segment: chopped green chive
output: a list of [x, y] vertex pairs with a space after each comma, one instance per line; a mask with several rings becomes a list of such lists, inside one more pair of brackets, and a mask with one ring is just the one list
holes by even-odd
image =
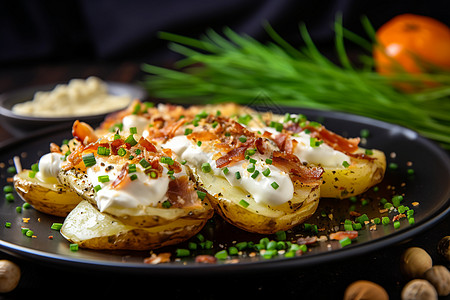
[[129, 164], [128, 167], [128, 173], [133, 173], [137, 171], [136, 166], [136, 164]]
[[223, 172], [226, 176], [229, 172], [229, 169], [226, 167], [222, 169]]
[[199, 148], [202, 144], [202, 142], [200, 141], [199, 142], [198, 140], [197, 145]]
[[137, 174], [133, 174], [130, 176], [130, 180], [134, 181], [134, 180], [138, 179], [138, 178]]
[[389, 162], [388, 168], [391, 170], [397, 170], [398, 168], [398, 164], [393, 162], [391, 162], [390, 164]]
[[101, 190], [101, 185], [97, 185], [95, 186], [94, 187], [94, 191], [97, 192], [100, 190]]
[[346, 237], [340, 240], [339, 241], [339, 242], [342, 248], [343, 247], [350, 245], [352, 242], [350, 238], [348, 237]]
[[244, 115], [238, 117], [238, 122], [245, 125], [249, 125], [247, 124], [252, 120], [252, 116], [248, 114]]
[[212, 124], [212, 128], [216, 128], [217, 127], [219, 123], [216, 121], [215, 120]]
[[260, 172], [257, 170], [255, 170], [253, 174], [250, 176], [254, 179], [256, 179], [258, 176]]
[[268, 177], [269, 176], [271, 171], [269, 170], [271, 169], [267, 168], [261, 173], [266, 177]]
[[186, 257], [190, 255], [190, 251], [187, 249], [180, 248], [176, 249], [176, 253], [175, 251], [177, 257]]
[[138, 142], [134, 139], [133, 134], [130, 134], [125, 140], [124, 142], [129, 144], [131, 146], [135, 146], [137, 143]]
[[363, 138], [368, 138], [370, 135], [370, 131], [367, 129], [362, 129], [360, 132], [360, 136]]
[[184, 134], [184, 135], [188, 135], [192, 133], [194, 131], [190, 128], [186, 128]]
[[142, 158], [139, 162], [140, 165], [145, 169], [149, 168], [150, 166], [151, 168], [151, 164], [144, 158]]
[[123, 148], [119, 148], [117, 152], [118, 155], [122, 157], [126, 155], [127, 153], [127, 151]]
[[245, 152], [245, 156], [248, 156], [246, 155], [250, 156], [254, 155], [256, 153], [256, 149], [247, 149]]
[[104, 183], [109, 182], [110, 178], [109, 180], [109, 175], [100, 175], [102, 176], [98, 176], [98, 181], [102, 183]]
[[131, 134], [137, 134], [137, 128], [135, 127], [131, 127], [129, 130]]
[[160, 162], [170, 165], [173, 165], [174, 163], [173, 159], [170, 157], [161, 157]]
[[277, 182], [273, 182], [271, 185], [275, 190], [279, 188], [279, 184], [278, 186]]
[[266, 161], [265, 159], [266, 164], [272, 164], [273, 163], [272, 159], [267, 158]]
[[286, 240], [287, 236], [286, 237], [286, 232], [284, 231], [278, 231], [274, 234], [276, 235], [276, 240], [281, 241], [282, 241]]
[[368, 155], [373, 155], [373, 150], [367, 149], [365, 149], [365, 154]]
[[184, 165], [188, 162], [185, 160], [184, 160], [180, 162], [182, 163], [180, 164]]
[[201, 191], [198, 191], [197, 189], [197, 194], [200, 199], [202, 200], [206, 197], [206, 193]]
[[201, 167], [201, 169], [204, 173], [208, 173], [211, 172], [212, 169], [211, 168], [210, 164], [206, 162], [207, 163], [203, 163]]
[[245, 143], [247, 140], [246, 136], [241, 136], [240, 135], [239, 140], [241, 143]]
[[346, 168], [347, 168], [351, 165], [346, 161], [343, 161], [342, 165]]
[[69, 247], [70, 251], [76, 252], [77, 250], [78, 252], [78, 248], [79, 250], [78, 244], [70, 244]]
[[319, 147], [323, 142], [323, 140], [318, 140], [318, 139], [314, 137], [310, 137], [310, 146], [314, 148]]
[[246, 208], [250, 205], [249, 204], [246, 200], [242, 199], [239, 201], [239, 204], [245, 208]]
[[249, 164], [247, 168], [247, 171], [251, 173], [255, 172], [255, 165], [253, 164]]
[[86, 167], [90, 167], [96, 164], [96, 160], [94, 155], [93, 153], [89, 153], [82, 156], [82, 159]]
[[239, 171], [238, 170], [235, 174], [235, 178], [239, 180], [241, 177], [241, 176]]
[[270, 125], [269, 126], [276, 129], [276, 131], [281, 132], [283, 129], [283, 124], [278, 122], [271, 121]]
[[403, 201], [403, 196], [399, 195], [395, 195], [397, 196], [393, 196], [392, 199], [392, 203], [396, 208], [400, 206], [400, 202]]
[[51, 229], [54, 230], [60, 230], [62, 228], [63, 224], [64, 223], [54, 223], [51, 225]]
[[11, 226], [11, 222], [5, 222], [5, 228], [10, 228]]
[[99, 146], [97, 150], [97, 154], [105, 156], [109, 156], [110, 154], [110, 149], [102, 146]]
[[39, 172], [39, 167], [38, 163], [33, 164], [31, 166], [31, 170], [35, 172]]
[[3, 192], [5, 193], [9, 193], [13, 192], [14, 189], [12, 185], [5, 185], [3, 188]]
[[171, 204], [169, 200], [165, 200], [162, 204], [162, 207], [165, 208], [170, 208], [171, 206]]
[[228, 254], [226, 250], [224, 250], [226, 249], [222, 250], [216, 253], [215, 256], [218, 259], [222, 260], [226, 260], [228, 256]]
[[140, 149], [136, 149], [135, 152], [136, 156], [137, 155], [141, 154], [141, 150]]

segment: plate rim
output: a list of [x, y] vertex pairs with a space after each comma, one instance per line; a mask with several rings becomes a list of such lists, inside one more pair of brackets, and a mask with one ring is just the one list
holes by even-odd
[[[101, 261], [90, 258], [73, 257], [61, 254], [56, 254], [19, 245], [6, 241], [0, 240], [0, 250], [25, 259], [32, 259], [40, 263], [51, 262], [57, 267], [62, 266], [70, 266], [78, 269], [119, 272], [138, 274], [152, 274], [176, 276], [191, 275], [213, 275], [240, 272], [251, 272], [264, 269], [287, 269], [307, 267], [312, 265], [341, 260], [352, 256], [365, 254], [390, 245], [395, 245], [420, 233], [436, 225], [450, 214], [450, 203], [450, 193], [449, 197], [443, 206], [418, 224], [380, 238], [360, 244], [354, 244], [350, 247], [332, 250], [333, 255], [328, 255], [332, 252], [322, 252], [309, 256], [289, 258], [282, 257], [271, 260], [259, 260], [255, 262], [242, 262], [235, 264], [220, 263], [216, 264], [161, 264], [153, 265], [133, 262]], [[437, 143], [421, 135], [413, 130], [403, 126], [359, 115], [337, 111], [283, 106], [285, 111], [295, 110], [316, 115], [322, 115], [325, 119], [329, 117], [341, 120], [346, 117], [345, 121], [360, 123], [391, 130], [395, 126], [397, 131], [406, 132], [408, 137], [417, 139], [436, 155], [445, 161], [445, 168], [450, 169], [450, 158], [448, 153]], [[43, 129], [23, 137], [12, 138], [0, 144], [0, 152], [9, 149], [29, 138], [37, 139], [41, 137], [62, 132], [68, 128], [66, 124]]]

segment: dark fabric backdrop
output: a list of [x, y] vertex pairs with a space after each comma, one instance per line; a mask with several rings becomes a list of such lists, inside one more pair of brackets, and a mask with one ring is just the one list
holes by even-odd
[[450, 22], [450, 4], [445, 0], [411, 1], [379, 0], [375, 1], [357, 0], [314, 1], [308, 0], [167, 0], [163, 1], [141, 0], [44, 0], [40, 1], [17, 0], [0, 2], [0, 64], [14, 64], [40, 61], [95, 60], [124, 60], [128, 59], [154, 63], [163, 61], [172, 55], [164, 42], [157, 37], [157, 31], [167, 31], [197, 37], [209, 27], [220, 31], [226, 25], [240, 33], [246, 33], [260, 40], [266, 39], [262, 23], [265, 19], [286, 39], [296, 45], [300, 43], [298, 28], [299, 22], [305, 22], [312, 37], [318, 45], [326, 47], [333, 42], [332, 24], [337, 12], [342, 12], [345, 27], [358, 33], [363, 33], [360, 23], [360, 15], [367, 15], [376, 28], [398, 14], [405, 13], [413, 13], [431, 16], [447, 24]]

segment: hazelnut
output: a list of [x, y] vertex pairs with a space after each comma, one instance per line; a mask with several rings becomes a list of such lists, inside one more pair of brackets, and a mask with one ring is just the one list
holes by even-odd
[[344, 296], [344, 300], [360, 300], [364, 299], [369, 300], [388, 300], [389, 297], [385, 289], [379, 285], [373, 282], [364, 280], [360, 280], [354, 282], [348, 286], [345, 292]]
[[446, 296], [450, 294], [450, 273], [448, 269], [444, 266], [436, 265], [438, 266], [434, 266], [428, 270], [424, 273], [424, 278], [430, 282], [435, 288], [440, 296]]
[[405, 285], [402, 291], [401, 296], [401, 300], [437, 300], [438, 296], [436, 291], [434, 287], [426, 280], [420, 279], [414, 279]]
[[11, 291], [15, 289], [19, 282], [21, 274], [20, 269], [16, 264], [8, 260], [0, 260], [0, 293], [6, 293]]
[[438, 252], [448, 260], [450, 261], [450, 236], [445, 236], [445, 237], [441, 239], [439, 243], [437, 248]]
[[432, 267], [432, 259], [426, 251], [421, 248], [415, 247], [411, 247], [404, 252], [401, 257], [401, 268], [403, 273], [410, 278], [423, 278], [423, 274]]

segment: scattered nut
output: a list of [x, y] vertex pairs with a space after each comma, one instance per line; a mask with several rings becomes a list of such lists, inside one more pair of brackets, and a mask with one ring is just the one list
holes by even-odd
[[385, 289], [379, 285], [373, 282], [364, 280], [360, 280], [354, 282], [348, 286], [345, 292], [344, 296], [344, 300], [360, 300], [364, 299], [369, 300], [388, 300], [389, 297]]
[[450, 294], [450, 273], [448, 269], [444, 266], [436, 265], [438, 266], [434, 266], [428, 270], [424, 273], [424, 278], [430, 282], [435, 288], [440, 296], [446, 296]]
[[404, 252], [401, 257], [401, 268], [404, 274], [410, 278], [423, 278], [423, 274], [432, 267], [432, 259], [426, 251], [421, 248], [415, 247], [411, 247]]
[[401, 296], [401, 300], [437, 300], [438, 296], [436, 291], [434, 287], [427, 280], [419, 279], [414, 279], [405, 285], [402, 291]]
[[6, 293], [11, 291], [15, 289], [17, 286], [19, 282], [21, 274], [20, 269], [16, 264], [8, 260], [0, 260], [0, 293]]
[[450, 261], [450, 236], [444, 236], [446, 237], [442, 238], [438, 244], [438, 249], [437, 247], [438, 252], [448, 260]]

